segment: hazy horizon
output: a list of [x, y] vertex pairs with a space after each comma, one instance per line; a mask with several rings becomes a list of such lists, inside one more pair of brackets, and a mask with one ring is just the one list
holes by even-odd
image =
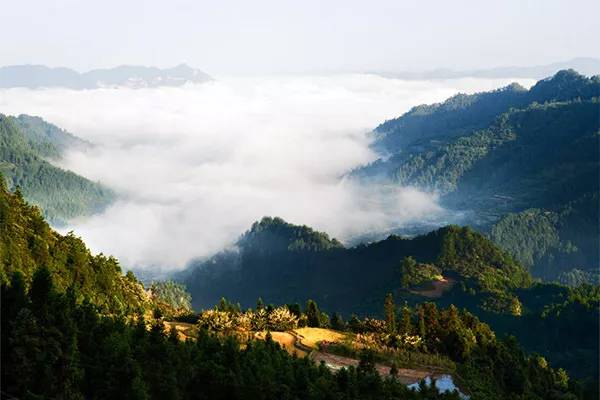
[[300, 4], [272, 1], [249, 2], [236, 1], [214, 4], [207, 2], [177, 1], [167, 4], [155, 1], [121, 3], [114, 0], [82, 3], [72, 0], [45, 2], [26, 0], [5, 4], [0, 34], [11, 39], [4, 44], [0, 65], [36, 64], [70, 68], [80, 71], [124, 65], [144, 65], [164, 68], [185, 63], [213, 75], [247, 74], [364, 72], [371, 71], [420, 71], [442, 69], [467, 70], [514, 66], [544, 65], [580, 57], [600, 58], [600, 25], [596, 22], [600, 11], [600, 3], [588, 0], [577, 1], [566, 8], [560, 0], [523, 2], [515, 0], [499, 3], [485, 3], [467, 0], [452, 2], [375, 1], [367, 4], [358, 1], [304, 2]]

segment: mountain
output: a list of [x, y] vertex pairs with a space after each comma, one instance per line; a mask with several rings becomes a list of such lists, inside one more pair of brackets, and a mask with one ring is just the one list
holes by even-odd
[[66, 150], [75, 148], [84, 150], [92, 148], [92, 144], [46, 121], [39, 117], [22, 114], [17, 117], [10, 117], [12, 121], [25, 136], [30, 147], [32, 148], [42, 156], [52, 159], [59, 159]]
[[[235, 249], [222, 252], [207, 260], [193, 263], [179, 276], [193, 296], [193, 305], [197, 308], [204, 308], [216, 303], [222, 296], [241, 303], [245, 307], [252, 305], [258, 297], [273, 303], [287, 303], [302, 302], [307, 298], [313, 298], [327, 309], [338, 312], [367, 314], [379, 311], [382, 296], [389, 292], [402, 292], [402, 296], [408, 299], [427, 298], [414, 291], [400, 291], [404, 276], [411, 273], [402, 269], [405, 258], [412, 257], [422, 265], [426, 265], [453, 282], [460, 282], [462, 289], [482, 293], [480, 306], [504, 310], [509, 309], [506, 304], [482, 304], [487, 296], [498, 293], [507, 294], [510, 289], [529, 286], [530, 278], [525, 270], [483, 236], [469, 229], [452, 226], [440, 229], [429, 234], [408, 239], [393, 235], [385, 240], [346, 249], [336, 240], [305, 226], [294, 226], [278, 218], [266, 218], [257, 223], [236, 242]], [[501, 300], [511, 302], [508, 295]]]
[[[378, 317], [382, 314], [381, 303], [388, 292], [398, 301], [411, 306], [430, 301], [446, 307], [452, 304], [476, 315], [502, 335], [514, 335], [531, 351], [541, 354], [580, 377], [593, 378], [598, 370], [599, 286], [582, 286], [575, 289], [553, 284], [534, 283], [527, 271], [507, 254], [483, 235], [467, 227], [448, 226], [414, 238], [391, 236], [382, 241], [346, 248], [324, 234], [303, 226], [292, 225], [279, 218], [266, 217], [241, 236], [232, 250], [222, 252], [209, 259], [192, 263], [176, 276], [190, 291], [195, 309], [207, 309], [224, 297], [243, 308], [252, 307], [259, 298], [268, 304], [304, 304], [308, 298], [316, 301], [321, 309], [349, 316], [355, 314]], [[577, 335], [572, 332], [573, 324], [578, 324]], [[538, 337], [541, 330], [547, 333], [543, 338]]]
[[121, 87], [138, 88], [172, 86], [180, 86], [186, 83], [201, 83], [213, 80], [210, 76], [199, 70], [182, 64], [172, 68], [160, 69], [155, 67], [133, 66], [120, 66], [108, 69], [97, 69], [82, 73], [66, 68], [52, 68], [41, 65], [20, 65], [0, 67], [0, 88], [26, 87], [31, 88], [44, 88], [59, 87], [73, 89], [90, 89], [106, 87]]
[[60, 158], [64, 151], [69, 148], [87, 148], [92, 145], [39, 118], [25, 115], [13, 117], [0, 114], [0, 171], [12, 191], [19, 186], [24, 198], [41, 207], [45, 216], [54, 224], [61, 224], [74, 217], [96, 213], [112, 202], [115, 196], [111, 190], [76, 174], [53, 165], [52, 161]]
[[485, 69], [459, 70], [445, 69], [439, 69], [421, 72], [374, 72], [380, 75], [387, 77], [400, 79], [415, 80], [449, 79], [468, 78], [518, 78], [541, 79], [552, 74], [556, 71], [560, 70], [573, 69], [578, 71], [585, 75], [595, 75], [600, 74], [600, 60], [596, 58], [579, 57], [567, 61], [559, 62], [543, 65], [522, 67], [516, 66], [501, 67]]
[[[439, 104], [417, 106], [397, 119], [387, 121], [375, 129], [373, 146], [382, 156], [378, 161], [352, 172], [353, 177], [413, 186], [440, 194], [442, 206], [452, 209], [470, 211], [468, 223], [481, 229], [512, 253], [538, 277], [553, 279], [573, 268], [592, 270], [600, 264], [598, 241], [600, 220], [597, 208], [600, 177], [599, 135], [600, 105], [600, 76], [588, 78], [572, 70], [565, 70], [538, 82], [529, 91], [515, 84], [495, 91], [470, 95], [459, 94]], [[548, 215], [556, 217], [535, 219], [557, 235], [554, 245], [523, 249], [527, 243], [536, 246], [532, 241], [518, 242], [514, 239], [523, 235], [523, 227], [533, 221], [531, 215]], [[547, 252], [551, 247], [560, 251]]]

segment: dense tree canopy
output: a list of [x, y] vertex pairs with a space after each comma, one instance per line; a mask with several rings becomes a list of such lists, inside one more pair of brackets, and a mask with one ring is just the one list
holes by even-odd
[[70, 287], [76, 288], [79, 295], [87, 298], [106, 312], [117, 313], [127, 313], [135, 311], [141, 311], [147, 306], [148, 298], [141, 285], [132, 273], [123, 275], [118, 260], [101, 254], [93, 256], [83, 242], [72, 234], [61, 235], [51, 229], [44, 219], [38, 207], [27, 204], [19, 191], [11, 193], [7, 190], [4, 180], [0, 178], [0, 282], [7, 283], [15, 271], [20, 273], [25, 285], [29, 285], [36, 269], [41, 266], [46, 266], [53, 276], [58, 290], [65, 291]]
[[[471, 211], [466, 222], [487, 233], [521, 262], [537, 277], [552, 280], [571, 269], [594, 270], [600, 263], [600, 219], [598, 215], [598, 197], [600, 181], [600, 76], [588, 78], [568, 69], [540, 81], [528, 90], [514, 84], [496, 91], [469, 95], [457, 95], [440, 104], [418, 106], [399, 118], [387, 121], [375, 130], [375, 146], [384, 157], [370, 165], [355, 171], [353, 176], [364, 179], [383, 179], [397, 184], [414, 186], [441, 194], [441, 203], [448, 208]], [[529, 227], [539, 234], [525, 236]]]
[[74, 146], [89, 146], [89, 144], [78, 139], [53, 125], [47, 123], [40, 119], [21, 115], [17, 118], [0, 115], [0, 170], [10, 189], [20, 188], [23, 195], [27, 200], [41, 207], [46, 218], [58, 224], [76, 216], [87, 215], [97, 212], [109, 204], [114, 198], [113, 192], [100, 184], [92, 182], [70, 171], [66, 171], [51, 164], [46, 160], [59, 158], [65, 149]]

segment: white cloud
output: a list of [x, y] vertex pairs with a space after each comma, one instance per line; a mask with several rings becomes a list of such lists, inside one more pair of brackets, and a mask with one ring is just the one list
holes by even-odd
[[116, 255], [126, 267], [147, 268], [181, 268], [192, 258], [211, 254], [230, 244], [254, 221], [266, 215], [279, 216], [293, 223], [307, 224], [341, 239], [427, 219], [434, 220], [445, 215], [434, 197], [411, 188], [358, 186], [340, 178], [351, 168], [373, 160], [375, 156], [369, 149], [367, 132], [381, 122], [400, 115], [414, 105], [440, 101], [456, 93], [493, 89], [510, 81], [468, 79], [428, 82], [392, 80], [372, 75], [337, 75], [333, 76], [292, 76], [237, 78], [223, 77], [214, 82], [177, 88], [143, 89], [102, 89], [85, 91], [12, 89], [0, 91], [0, 108], [3, 113], [40, 115], [49, 121], [99, 145], [96, 149], [87, 153], [73, 152], [66, 155], [62, 165], [91, 179], [100, 181], [116, 190], [120, 199], [102, 214], [73, 222], [69, 228], [81, 235], [94, 250]]

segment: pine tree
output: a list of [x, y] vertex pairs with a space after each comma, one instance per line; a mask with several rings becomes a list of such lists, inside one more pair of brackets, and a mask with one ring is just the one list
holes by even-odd
[[261, 310], [265, 308], [265, 305], [261, 297], [260, 296], [257, 300], [256, 305], [256, 311], [257, 311]]
[[401, 315], [401, 323], [399, 329], [400, 334], [405, 334], [409, 335], [413, 333], [412, 316], [412, 311], [408, 306], [406, 303], [402, 308]]
[[305, 312], [307, 317], [307, 325], [310, 327], [320, 327], [321, 323], [320, 312], [317, 305], [315, 301], [308, 299]]
[[331, 323], [331, 328], [336, 330], [343, 331], [346, 329], [346, 325], [340, 314], [336, 313], [333, 313], [331, 318], [330, 325]]
[[419, 306], [417, 311], [418, 313], [418, 335], [425, 339], [427, 332], [426, 330], [425, 315], [423, 306]]
[[436, 304], [431, 302], [429, 302], [424, 304], [424, 317], [425, 325], [427, 333], [427, 340], [426, 342], [430, 350], [434, 350], [436, 345], [435, 339], [436, 339], [440, 331], [439, 326], [439, 315]]
[[384, 306], [384, 310], [387, 328], [390, 333], [394, 333], [396, 330], [396, 308], [392, 294], [388, 293], [386, 296]]

